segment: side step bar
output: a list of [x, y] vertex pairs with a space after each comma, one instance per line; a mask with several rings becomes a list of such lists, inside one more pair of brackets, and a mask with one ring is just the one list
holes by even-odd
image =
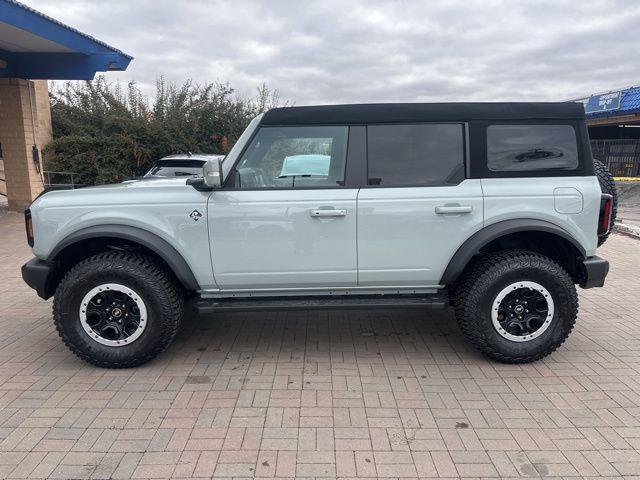
[[311, 310], [350, 309], [418, 308], [427, 309], [445, 309], [449, 303], [449, 297], [445, 294], [432, 294], [430, 295], [389, 295], [310, 297], [269, 297], [201, 299], [195, 302], [194, 308], [197, 312], [202, 314], [222, 312], [274, 311]]

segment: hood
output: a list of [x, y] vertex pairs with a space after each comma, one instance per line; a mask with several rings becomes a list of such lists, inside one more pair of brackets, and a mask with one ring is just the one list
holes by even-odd
[[68, 206], [87, 205], [125, 204], [154, 202], [159, 204], [166, 199], [165, 193], [173, 193], [187, 189], [192, 190], [186, 183], [188, 177], [173, 177], [169, 178], [149, 178], [129, 180], [122, 183], [92, 186], [70, 190], [53, 190], [43, 194], [33, 202], [32, 206], [43, 208], [55, 206], [60, 207]]

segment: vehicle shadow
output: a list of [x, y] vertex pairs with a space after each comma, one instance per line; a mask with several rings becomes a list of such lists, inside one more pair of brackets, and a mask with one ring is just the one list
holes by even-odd
[[246, 359], [261, 358], [265, 361], [324, 361], [339, 362], [364, 360], [368, 363], [376, 363], [375, 357], [384, 358], [385, 363], [392, 358], [395, 363], [417, 362], [438, 363], [463, 363], [463, 357], [477, 361], [480, 357], [461, 334], [451, 309], [443, 310], [347, 310], [230, 313], [211, 315], [186, 314], [183, 327], [171, 349], [171, 356], [191, 356], [192, 361], [203, 362], [242, 357]]

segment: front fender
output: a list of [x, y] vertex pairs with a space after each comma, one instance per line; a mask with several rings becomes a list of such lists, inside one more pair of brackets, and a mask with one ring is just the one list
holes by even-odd
[[93, 238], [115, 238], [127, 240], [142, 245], [155, 253], [167, 263], [178, 279], [187, 289], [198, 290], [200, 287], [189, 265], [178, 251], [170, 244], [159, 236], [141, 228], [125, 225], [107, 224], [83, 228], [70, 234], [56, 245], [48, 256], [48, 260], [54, 260], [64, 250], [81, 241]]
[[[61, 192], [51, 192], [39, 198], [31, 207], [34, 235], [33, 254], [44, 260], [51, 260], [55, 249], [58, 253], [63, 245], [68, 246], [70, 239], [86, 237], [89, 232], [95, 232], [96, 236], [103, 235], [123, 236], [125, 231], [134, 236], [130, 240], [150, 244], [149, 248], [165, 258], [167, 263], [177, 268], [176, 264], [186, 263], [192, 275], [183, 274], [184, 283], [192, 286], [191, 277], [195, 278], [201, 290], [217, 288], [212, 269], [207, 220], [207, 200], [209, 192], [200, 192], [182, 183], [158, 181], [153, 182], [90, 188]], [[149, 234], [159, 238], [165, 242], [149, 241]], [[197, 210], [201, 216], [191, 215]], [[188, 270], [180, 268], [175, 273]]]

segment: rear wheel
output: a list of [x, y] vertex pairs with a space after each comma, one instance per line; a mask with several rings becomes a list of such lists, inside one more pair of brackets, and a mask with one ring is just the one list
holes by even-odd
[[62, 339], [75, 354], [84, 360], [97, 366], [113, 368], [133, 367], [147, 362], [166, 348], [176, 336], [183, 314], [183, 299], [182, 294], [171, 273], [151, 258], [129, 252], [104, 252], [82, 261], [67, 273], [56, 290], [53, 307], [54, 322]]
[[609, 194], [612, 196], [612, 202], [611, 219], [609, 232], [598, 237], [598, 246], [602, 245], [608, 238], [614, 226], [617, 214], [617, 205], [618, 201], [617, 192], [614, 179], [611, 173], [605, 164], [597, 160], [594, 160], [594, 172], [599, 182], [602, 193]]
[[578, 312], [578, 300], [574, 283], [566, 271], [553, 260], [533, 252], [514, 250], [484, 255], [469, 266], [453, 290], [453, 301], [457, 320], [464, 335], [486, 356], [505, 363], [525, 363], [535, 361], [551, 353], [561, 345], [572, 330]]

